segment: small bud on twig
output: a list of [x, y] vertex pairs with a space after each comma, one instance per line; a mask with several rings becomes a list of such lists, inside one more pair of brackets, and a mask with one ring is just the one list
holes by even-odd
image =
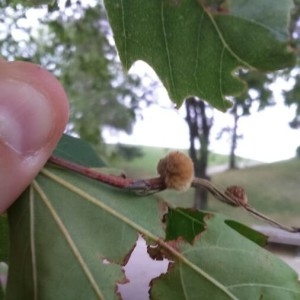
[[243, 187], [232, 185], [234, 186], [231, 186], [227, 187], [224, 193], [226, 193], [224, 194], [230, 197], [234, 197], [237, 200], [239, 205], [243, 206], [247, 206], [248, 205], [248, 201], [247, 196], [244, 189], [245, 188], [241, 188]]

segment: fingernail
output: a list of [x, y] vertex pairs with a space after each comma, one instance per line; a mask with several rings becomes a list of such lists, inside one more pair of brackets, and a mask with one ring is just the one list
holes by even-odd
[[15, 79], [5, 79], [0, 81], [0, 142], [5, 144], [16, 152], [22, 155], [28, 155], [33, 154], [44, 146], [54, 129], [54, 125], [53, 123], [54, 117], [53, 112], [48, 100], [44, 94], [33, 87], [29, 84]]

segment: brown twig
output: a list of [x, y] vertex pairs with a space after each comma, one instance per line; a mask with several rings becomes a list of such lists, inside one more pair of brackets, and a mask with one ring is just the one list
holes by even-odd
[[[50, 156], [49, 162], [68, 169], [111, 186], [119, 188], [133, 191], [141, 195], [146, 195], [164, 190], [166, 187], [163, 177], [158, 177], [146, 179], [135, 180], [119, 176], [102, 173], [90, 168], [53, 156]], [[232, 193], [224, 192], [209, 181], [201, 178], [193, 178], [191, 185], [193, 187], [200, 187], [205, 189], [213, 195], [217, 199], [220, 201], [233, 206], [242, 207], [253, 215], [267, 222], [272, 225], [289, 232], [300, 232], [300, 228], [285, 226], [257, 211], [253, 208], [244, 200], [237, 197]]]
[[194, 178], [192, 185], [194, 187], [201, 187], [205, 189], [210, 192], [213, 196], [222, 202], [235, 206], [240, 207], [242, 207], [256, 217], [265, 221], [274, 226], [286, 231], [296, 233], [296, 232], [300, 232], [300, 228], [294, 227], [289, 227], [281, 224], [269, 217], [259, 212], [252, 207], [243, 199], [238, 198], [234, 194], [230, 193], [223, 192], [218, 188], [210, 182], [207, 180], [199, 178]]
[[234, 206], [240, 206], [239, 201], [233, 197], [228, 195], [224, 193], [208, 180], [200, 178], [194, 178], [191, 186], [196, 188], [199, 187], [206, 189], [209, 192], [216, 198], [220, 201]]
[[73, 171], [80, 174], [111, 186], [123, 189], [131, 190], [141, 194], [147, 194], [149, 193], [163, 190], [165, 187], [163, 180], [159, 177], [139, 180], [135, 180], [121, 176], [112, 175], [110, 174], [102, 173], [91, 168], [86, 167], [63, 159], [55, 156], [51, 156], [48, 161], [54, 164], [65, 168]]
[[274, 226], [286, 231], [294, 233], [298, 233], [300, 232], [300, 228], [298, 227], [291, 227], [281, 224], [280, 223], [265, 215], [259, 212], [252, 207], [248, 205], [247, 206], [243, 207], [253, 215], [261, 219]]

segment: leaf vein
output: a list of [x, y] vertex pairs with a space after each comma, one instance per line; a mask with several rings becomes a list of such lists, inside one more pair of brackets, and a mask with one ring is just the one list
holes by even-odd
[[36, 181], [34, 181], [33, 186], [40, 196], [42, 200], [48, 209], [53, 218], [57, 224], [62, 233], [70, 247], [70, 248], [82, 269], [89, 281], [99, 300], [103, 300], [105, 299], [97, 284], [95, 279], [89, 269], [80, 253], [80, 252], [72, 238], [66, 227], [52, 205], [47, 196], [43, 191], [42, 189]]
[[81, 196], [88, 201], [105, 210], [112, 215], [118, 218], [136, 230], [140, 233], [148, 237], [159, 244], [162, 247], [168, 251], [181, 262], [185, 264], [201, 276], [214, 285], [233, 300], [238, 300], [225, 286], [192, 262], [186, 257], [165, 242], [159, 237], [153, 234], [149, 231], [139, 225], [117, 211], [97, 199], [91, 195], [63, 179], [60, 178], [51, 172], [45, 169], [42, 169], [41, 173], [73, 192]]
[[198, 83], [197, 76], [198, 69], [199, 65], [200, 57], [200, 39], [202, 27], [204, 16], [204, 12], [203, 10], [201, 17], [198, 28], [197, 40], [196, 55], [196, 59], [194, 72], [193, 76], [194, 74], [195, 83], [197, 87], [202, 94], [203, 99], [204, 98], [206, 97], [203, 92]]
[[236, 60], [240, 62], [245, 66], [250, 69], [255, 69], [255, 67], [251, 65], [247, 62], [245, 61], [234, 52], [228, 44], [223, 36], [223, 35], [220, 29], [216, 23], [213, 17], [210, 13], [207, 13], [207, 14], [217, 33], [222, 43], [225, 48]]
[[33, 284], [33, 288], [34, 300], [37, 300], [38, 298], [37, 278], [37, 269], [35, 241], [35, 235], [34, 224], [35, 226], [34, 217], [34, 192], [33, 194], [34, 189], [32, 185], [30, 187], [29, 195], [29, 199], [30, 219], [30, 235], [31, 255], [32, 270]]
[[174, 80], [174, 77], [171, 64], [171, 57], [167, 39], [167, 33], [165, 25], [164, 10], [164, 1], [162, 1], [161, 4], [161, 16], [162, 28], [165, 45], [166, 53], [168, 62], [169, 74], [171, 82], [172, 88], [173, 91], [174, 89], [174, 93], [177, 101], [178, 98], [177, 95], [177, 91]]
[[296, 294], [300, 294], [300, 292], [296, 290], [293, 289], [280, 286], [273, 285], [271, 284], [253, 283], [244, 283], [242, 284], [238, 284], [228, 285], [227, 288], [231, 289], [235, 288], [250, 287], [252, 286], [257, 287], [263, 287], [282, 290], [289, 292], [292, 292]]
[[183, 277], [181, 264], [180, 262], [179, 269], [180, 275], [180, 279], [182, 287], [183, 292], [185, 299], [188, 299], [188, 294], [186, 290]]
[[127, 35], [125, 23], [125, 12], [123, 0], [119, 1], [121, 2], [122, 21], [123, 31], [122, 29], [123, 34], [124, 44], [125, 62], [125, 67], [127, 71], [129, 66], [128, 67], [127, 52]]
[[219, 75], [219, 90], [222, 97], [224, 97], [223, 93], [222, 84], [222, 78], [223, 64], [225, 49], [225, 48], [224, 46], [221, 52], [220, 60]]
[[253, 251], [246, 250], [242, 249], [226, 248], [227, 247], [213, 246], [212, 245], [205, 247], [205, 246], [200, 248], [194, 249], [188, 249], [183, 251], [184, 254], [196, 252], [203, 251], [211, 251], [216, 250], [220, 251], [237, 252], [241, 252], [251, 254], [251, 255], [256, 253]]

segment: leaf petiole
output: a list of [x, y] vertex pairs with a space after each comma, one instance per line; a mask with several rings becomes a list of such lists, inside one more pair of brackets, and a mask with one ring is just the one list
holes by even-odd
[[87, 167], [74, 163], [58, 157], [52, 155], [49, 159], [49, 162], [73, 171], [80, 174], [98, 181], [109, 185], [115, 187], [122, 189], [130, 190], [134, 191], [139, 194], [145, 195], [150, 193], [164, 190], [166, 188], [162, 178], [158, 177], [147, 179], [140, 179], [136, 180], [124, 177], [125, 176], [119, 176], [103, 173]]

